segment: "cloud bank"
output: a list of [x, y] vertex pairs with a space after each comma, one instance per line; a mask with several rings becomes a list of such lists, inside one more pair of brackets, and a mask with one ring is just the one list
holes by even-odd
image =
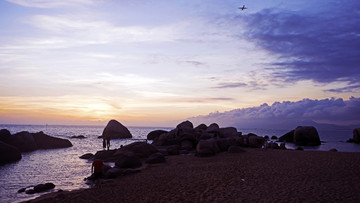
[[278, 56], [278, 61], [267, 65], [275, 79], [280, 79], [286, 82], [294, 82], [304, 80], [311, 80], [320, 83], [344, 82], [348, 86], [337, 89], [333, 89], [327, 90], [333, 92], [346, 92], [350, 89], [359, 89], [360, 79], [360, 25], [359, 21], [360, 17], [360, 1], [354, 0], [350, 0], [345, 2], [332, 2], [330, 6], [328, 1], [323, 1], [328, 5], [311, 8], [297, 12], [288, 12], [283, 10], [273, 9], [266, 9], [248, 16], [243, 16], [239, 17], [246, 25], [249, 30], [246, 33], [246, 38], [254, 43], [258, 46]]
[[326, 123], [343, 125], [352, 124], [360, 125], [360, 120], [359, 116], [360, 112], [360, 98], [351, 97], [349, 100], [337, 99], [334, 98], [318, 100], [306, 99], [294, 102], [286, 101], [280, 102], [276, 102], [271, 105], [265, 103], [256, 107], [237, 109], [221, 113], [219, 112], [211, 113], [207, 115], [194, 117], [188, 119], [197, 124], [204, 123], [209, 124], [215, 122], [222, 126], [235, 126], [239, 128], [262, 128], [285, 129], [291, 129], [299, 125], [304, 125], [304, 122], [313, 121], [320, 123]]

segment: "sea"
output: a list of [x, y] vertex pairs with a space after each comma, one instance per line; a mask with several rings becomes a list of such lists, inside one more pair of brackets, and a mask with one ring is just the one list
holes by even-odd
[[[89, 152], [94, 154], [98, 151], [102, 150], [102, 139], [98, 138], [102, 133], [105, 126], [73, 126], [51, 125], [0, 125], [0, 129], [8, 129], [12, 134], [23, 131], [27, 131], [33, 133], [42, 131], [48, 135], [61, 138], [69, 139], [73, 145], [71, 148], [56, 149], [38, 150], [32, 152], [22, 153], [22, 158], [20, 161], [0, 166], [0, 202], [20, 202], [30, 200], [47, 193], [62, 190], [73, 190], [92, 187], [83, 179], [91, 175], [91, 166], [92, 162], [78, 157]], [[320, 137], [322, 144], [316, 147], [303, 147], [304, 150], [327, 151], [334, 148], [341, 152], [360, 152], [360, 144], [346, 143], [347, 139], [352, 138], [352, 129], [343, 129], [339, 130], [319, 130]], [[158, 127], [128, 127], [134, 138], [126, 139], [111, 140], [111, 145], [110, 149], [118, 148], [122, 145], [126, 145], [133, 142], [146, 139], [148, 133], [154, 130], [170, 130], [174, 128]], [[31, 194], [18, 193], [18, 189], [48, 182], [54, 183], [57, 186], [53, 189], [44, 193]], [[255, 129], [237, 129], [244, 134], [253, 133], [262, 136], [274, 136], [279, 137], [291, 130]], [[290, 143], [286, 143], [287, 149], [295, 149], [298, 147]], [[80, 135], [86, 136], [82, 139], [69, 137]], [[114, 163], [108, 163], [110, 166]]]

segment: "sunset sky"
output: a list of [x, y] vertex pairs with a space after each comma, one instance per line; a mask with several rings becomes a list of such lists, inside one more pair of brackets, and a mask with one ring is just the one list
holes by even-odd
[[[240, 122], [248, 118], [255, 120], [261, 118], [271, 120], [286, 116], [299, 119], [306, 119], [339, 124], [360, 124], [360, 15], [360, 0], [337, 1], [333, 0], [296, 0], [292, 1], [278, 0], [267, 1], [255, 0], [184, 0], [178, 1], [156, 0], [0, 0], [0, 124], [79, 124], [102, 125], [113, 118], [127, 125], [144, 126], [172, 126], [179, 121], [192, 117], [198, 121], [207, 116], [207, 123], [213, 118], [233, 120], [238, 116]], [[237, 9], [246, 4], [247, 10]], [[222, 117], [211, 117], [221, 113]]]

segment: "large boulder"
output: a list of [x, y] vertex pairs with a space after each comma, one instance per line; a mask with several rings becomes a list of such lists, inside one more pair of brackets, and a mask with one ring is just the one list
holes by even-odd
[[279, 139], [280, 142], [286, 141], [287, 142], [293, 142], [294, 136], [294, 131], [296, 130], [291, 130], [291, 131], [281, 136]]
[[155, 153], [158, 152], [157, 148], [153, 145], [149, 144], [145, 142], [134, 142], [116, 150], [114, 156], [119, 156], [117, 155], [123, 154], [127, 152], [131, 152], [133, 153], [140, 158], [146, 158]]
[[123, 125], [117, 121], [115, 120], [110, 120], [107, 125], [104, 129], [102, 134], [102, 138], [105, 139], [121, 139], [132, 138], [132, 136], [129, 130]]
[[193, 124], [189, 121], [187, 121], [189, 120], [185, 121], [181, 123], [176, 126], [177, 129], [188, 128], [193, 128]]
[[248, 144], [250, 147], [261, 148], [263, 145], [265, 141], [265, 139], [266, 138], [262, 137], [256, 135], [252, 135], [248, 137]]
[[238, 133], [236, 128], [234, 127], [229, 127], [225, 128], [220, 128], [219, 131], [219, 137], [225, 138], [232, 137], [236, 137]]
[[22, 131], [11, 136], [6, 140], [6, 143], [16, 147], [18, 149], [22, 152], [26, 152], [33, 151], [38, 149], [38, 146], [32, 134], [26, 131]]
[[69, 140], [65, 139], [58, 138], [47, 135], [42, 132], [37, 132], [39, 133], [32, 133], [34, 139], [37, 145], [38, 149], [50, 149], [63, 148], [72, 147], [73, 146], [71, 142]]
[[197, 154], [200, 156], [211, 156], [216, 154], [216, 153], [220, 152], [220, 150], [218, 146], [217, 141], [214, 139], [210, 139], [206, 140], [200, 140], [197, 145], [196, 150]]
[[137, 168], [141, 166], [142, 165], [141, 161], [135, 154], [131, 152], [127, 152], [127, 153], [120, 155], [115, 163], [115, 166], [121, 168]]
[[321, 144], [320, 140], [319, 135], [315, 127], [311, 126], [299, 126], [295, 129], [294, 134], [294, 144], [298, 145], [307, 146], [316, 146]]
[[21, 159], [22, 157], [20, 152], [17, 148], [13, 146], [0, 141], [0, 165], [17, 161]]
[[165, 133], [168, 133], [168, 131], [162, 130], [153, 130], [155, 131], [151, 131], [147, 136], [147, 139], [150, 140], [154, 140], [154, 139], [159, 137], [161, 135]]
[[159, 153], [152, 154], [145, 162], [145, 163], [152, 164], [167, 162], [166, 161], [165, 157], [162, 153], [158, 152]]
[[113, 150], [105, 150], [97, 151], [94, 156], [93, 158], [95, 159], [99, 159], [103, 161], [115, 161], [116, 159], [116, 157], [112, 156], [115, 154], [116, 150], [115, 149]]
[[205, 131], [208, 127], [207, 128], [206, 124], [201, 124], [196, 127], [195, 128], [196, 131]]
[[356, 143], [360, 143], [360, 128], [355, 128], [353, 131], [353, 141]]
[[0, 132], [0, 141], [1, 141], [5, 142], [11, 135], [11, 133], [6, 129], [1, 129]]

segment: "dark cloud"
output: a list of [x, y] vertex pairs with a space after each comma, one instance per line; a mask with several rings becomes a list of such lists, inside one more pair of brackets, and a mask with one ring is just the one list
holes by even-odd
[[351, 92], [355, 89], [360, 89], [360, 85], [350, 85], [350, 86], [339, 88], [337, 88], [325, 90], [326, 92], [341, 93]]
[[213, 88], [221, 88], [219, 89], [226, 88], [233, 88], [244, 87], [248, 85], [246, 83], [238, 82], [227, 82], [225, 83], [220, 83], [216, 86]]
[[271, 105], [265, 104], [256, 107], [237, 109], [221, 113], [217, 112], [204, 116], [198, 116], [189, 119], [195, 123], [205, 123], [209, 124], [213, 122], [217, 122], [223, 126], [235, 126], [245, 128], [291, 128], [301, 124], [305, 120], [309, 120], [326, 123], [345, 124], [360, 124], [360, 119], [358, 115], [360, 114], [360, 98], [351, 97], [349, 100], [337, 99], [333, 98], [329, 99], [317, 100], [305, 99], [294, 102], [287, 101], [281, 102], [276, 102]]
[[279, 57], [278, 62], [270, 64], [268, 68], [272, 71], [274, 77], [287, 81], [311, 80], [321, 83], [329, 83], [337, 81], [343, 81], [348, 83], [350, 89], [360, 83], [360, 25], [359, 21], [360, 17], [360, 1], [356, 0], [351, 0], [338, 4], [327, 3], [322, 7], [318, 7], [314, 8], [310, 11], [292, 12], [273, 9], [262, 10], [261, 12], [246, 16], [241, 17], [246, 23], [248, 30], [246, 34], [247, 38], [266, 50], [267, 50]]

